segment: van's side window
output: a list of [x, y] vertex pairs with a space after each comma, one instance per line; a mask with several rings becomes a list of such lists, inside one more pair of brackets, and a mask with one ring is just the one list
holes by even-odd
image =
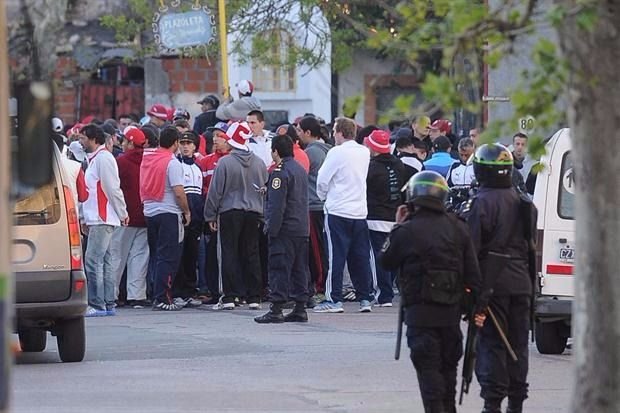
[[563, 156], [561, 169], [559, 194], [558, 205], [558, 215], [564, 219], [574, 219], [575, 177], [571, 152], [569, 151]]
[[54, 179], [50, 184], [44, 186], [36, 190], [32, 193], [16, 201], [14, 207], [13, 212], [14, 224], [19, 226], [24, 225], [47, 225], [56, 223], [60, 219], [61, 209], [58, 188]]

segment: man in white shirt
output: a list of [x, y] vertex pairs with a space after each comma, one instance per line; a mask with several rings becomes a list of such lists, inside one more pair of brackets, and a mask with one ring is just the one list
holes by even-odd
[[253, 110], [247, 114], [246, 120], [251, 130], [251, 136], [247, 144], [251, 152], [255, 153], [265, 164], [268, 168], [273, 162], [271, 155], [271, 139], [270, 132], [264, 129], [265, 124], [263, 112], [259, 110]]
[[371, 255], [367, 217], [366, 182], [370, 159], [370, 151], [355, 141], [356, 125], [353, 120], [346, 118], [337, 118], [334, 125], [333, 134], [337, 146], [329, 151], [318, 173], [317, 180], [317, 194], [320, 199], [325, 201], [325, 230], [328, 242], [329, 269], [326, 284], [326, 301], [316, 306], [313, 311], [318, 312], [340, 313], [344, 311], [342, 301], [342, 287], [344, 266], [346, 261], [357, 296], [360, 300], [360, 312], [370, 312], [372, 297], [372, 274], [370, 264]]
[[111, 153], [105, 147], [105, 135], [102, 128], [92, 123], [81, 128], [80, 142], [88, 154], [89, 166], [85, 174], [85, 179], [88, 192], [88, 198], [83, 204], [83, 212], [85, 223], [88, 228], [88, 241], [84, 261], [87, 276], [88, 298], [89, 304], [85, 316], [92, 317], [111, 315], [115, 315], [115, 297], [116, 279], [110, 246], [115, 228], [129, 223], [129, 219], [124, 196], [121, 189], [117, 162]]

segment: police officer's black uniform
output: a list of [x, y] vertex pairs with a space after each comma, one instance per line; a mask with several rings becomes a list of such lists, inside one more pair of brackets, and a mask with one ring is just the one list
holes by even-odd
[[[500, 412], [502, 399], [509, 397], [508, 413], [521, 412], [523, 400], [527, 398], [528, 338], [532, 284], [528, 270], [528, 244], [525, 238], [525, 219], [522, 215], [523, 202], [520, 195], [512, 184], [513, 162], [511, 153], [500, 144], [489, 144], [480, 146], [473, 158], [475, 174], [480, 186], [476, 195], [468, 201], [460, 215], [467, 220], [479, 261], [483, 279], [483, 290], [493, 292], [489, 303], [516, 354], [518, 361], [512, 361], [493, 323], [487, 322], [480, 331], [477, 350], [476, 374], [481, 387], [481, 396], [485, 401], [484, 413]], [[531, 223], [536, 224], [536, 211], [532, 204], [529, 210]], [[495, 254], [507, 255], [502, 264], [493, 263]]]
[[[268, 267], [271, 310], [265, 315], [255, 318], [255, 322], [268, 323], [290, 321], [304, 322], [308, 320], [305, 308], [308, 296], [309, 265], [308, 261], [309, 243], [308, 177], [302, 166], [291, 157], [285, 157], [277, 167], [271, 173], [267, 187], [267, 199], [265, 216], [266, 222], [265, 227], [268, 237], [269, 249]], [[283, 317], [281, 306], [290, 299], [296, 302], [294, 311]]]
[[423, 171], [412, 177], [408, 184], [407, 199], [411, 212], [408, 220], [396, 226], [392, 231], [379, 257], [381, 265], [390, 270], [400, 269], [398, 278], [402, 303], [405, 307], [405, 321], [408, 327], [407, 337], [426, 412], [436, 413], [455, 412], [456, 379], [458, 362], [463, 353], [460, 324], [461, 312], [461, 301], [466, 287], [477, 292], [480, 287], [480, 271], [466, 224], [444, 209], [448, 188], [446, 180], [434, 171]]

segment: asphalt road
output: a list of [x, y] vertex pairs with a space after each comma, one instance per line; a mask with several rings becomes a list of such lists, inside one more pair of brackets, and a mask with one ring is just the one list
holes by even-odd
[[[194, 412], [295, 412], [372, 413], [423, 412], [417, 382], [404, 339], [401, 361], [393, 360], [397, 308], [377, 308], [370, 314], [359, 314], [355, 303], [349, 303], [344, 314], [310, 314], [310, 323], [304, 324], [258, 325], [251, 319], [261, 312], [242, 309], [226, 312], [216, 312], [204, 307], [172, 313], [153, 312], [149, 310], [120, 309], [117, 316], [87, 319], [87, 356], [82, 363], [64, 364], [59, 361], [54, 337], [48, 336], [48, 348], [42, 353], [21, 354], [13, 371], [13, 412], [20, 412]], [[526, 401], [525, 412], [566, 412], [570, 401], [571, 367], [570, 350], [560, 356], [541, 356], [532, 344], [530, 351], [530, 398]], [[475, 379], [470, 392], [459, 412], [480, 412], [482, 404]]]

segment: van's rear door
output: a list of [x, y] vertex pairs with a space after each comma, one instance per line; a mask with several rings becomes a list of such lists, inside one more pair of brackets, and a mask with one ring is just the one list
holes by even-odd
[[53, 302], [63, 301], [69, 298], [71, 291], [71, 267], [68, 229], [62, 182], [57, 162], [54, 167], [55, 177], [51, 183], [16, 201], [13, 211], [14, 224], [13, 229], [13, 236], [12, 259], [16, 282], [15, 303]]
[[569, 131], [565, 129], [556, 144], [551, 155], [550, 173], [547, 191], [547, 199], [545, 211], [543, 253], [542, 261], [543, 285], [541, 293], [545, 295], [556, 296], [574, 296], [573, 264], [574, 266], [575, 248], [574, 202], [575, 194], [575, 178], [570, 147]]

